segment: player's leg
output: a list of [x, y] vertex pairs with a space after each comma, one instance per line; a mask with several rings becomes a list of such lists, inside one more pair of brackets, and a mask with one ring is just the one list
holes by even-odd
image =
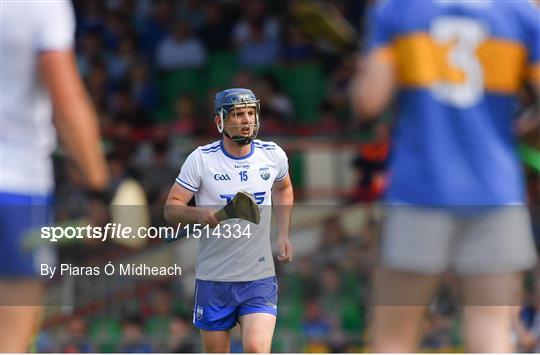
[[202, 342], [203, 348], [203, 352], [208, 353], [226, 353], [230, 352], [230, 331], [210, 331], [201, 329], [200, 331]]
[[464, 343], [467, 352], [516, 352], [511, 338], [512, 332], [512, 319], [521, 298], [520, 294], [522, 278], [521, 273], [507, 273], [509, 274], [469, 276], [462, 277], [462, 285], [464, 296], [464, 305], [462, 311]]
[[37, 246], [27, 239], [29, 229], [41, 227], [50, 223], [50, 213], [49, 198], [5, 193], [0, 193], [0, 352], [29, 352], [32, 337], [37, 333], [42, 310], [41, 305], [44, 290], [44, 286], [39, 276], [39, 264], [55, 265], [56, 260], [54, 251], [50, 245]]
[[377, 352], [414, 352], [419, 341], [421, 324], [427, 306], [439, 283], [440, 276], [447, 267], [454, 229], [452, 220], [447, 214], [434, 210], [404, 206], [392, 206], [387, 208], [382, 233], [381, 258], [381, 266], [377, 268], [374, 278], [374, 291], [370, 330], [371, 350]]
[[197, 278], [195, 289], [195, 301], [193, 315], [193, 324], [200, 329], [201, 338], [203, 346], [203, 351], [213, 353], [217, 352], [224, 353], [230, 352], [230, 330], [237, 324], [237, 318], [238, 304], [235, 300], [233, 294], [233, 289], [234, 282], [219, 282], [199, 280]]
[[240, 303], [238, 315], [241, 326], [242, 342], [244, 351], [253, 353], [270, 352], [273, 334], [275, 326], [277, 313], [278, 287], [276, 277], [269, 277], [258, 280], [241, 283], [237, 286], [236, 290]]
[[375, 304], [372, 309], [371, 329], [371, 351], [378, 352], [415, 352], [421, 336], [421, 325], [428, 304], [439, 283], [439, 276], [409, 273], [380, 268], [376, 272], [374, 283], [374, 300]]
[[504, 206], [468, 219], [465, 225], [463, 236], [456, 248], [455, 270], [460, 274], [464, 305], [463, 309], [464, 335], [466, 349], [470, 352], [505, 352], [514, 351], [511, 339], [512, 316], [515, 309], [522, 301], [522, 271], [532, 267], [536, 260], [536, 256], [528, 212], [524, 206]]
[[[41, 318], [42, 311], [42, 307], [37, 304], [38, 298], [41, 298], [43, 291], [42, 285], [38, 282], [32, 281], [0, 281], [0, 287], [4, 305], [0, 306], [0, 352], [5, 353], [12, 353], [29, 352], [32, 337], [36, 335]], [[22, 295], [20, 303], [13, 298]], [[32, 294], [32, 297], [27, 296]]]
[[246, 314], [240, 317], [243, 351], [250, 353], [270, 353], [273, 335], [276, 322], [276, 315], [265, 313], [249, 313], [251, 314]]

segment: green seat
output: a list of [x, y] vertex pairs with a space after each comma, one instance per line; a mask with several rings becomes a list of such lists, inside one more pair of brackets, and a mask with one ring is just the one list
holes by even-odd
[[300, 190], [305, 187], [304, 180], [304, 155], [300, 152], [295, 152], [290, 155], [289, 161], [290, 167], [290, 174], [293, 185]]
[[160, 106], [156, 115], [158, 120], [168, 120], [172, 115], [173, 109], [172, 107], [175, 101], [179, 96], [186, 95], [193, 95], [197, 98], [200, 98], [204, 96], [206, 92], [206, 86], [204, 78], [200, 70], [192, 69], [180, 69], [173, 71], [160, 73], [157, 80], [159, 96]]
[[186, 302], [185, 301], [184, 299], [177, 297], [173, 302], [173, 313], [182, 316], [187, 317], [191, 316], [193, 310], [190, 304]]
[[279, 66], [273, 69], [273, 73], [277, 78], [283, 87], [285, 91], [290, 97], [295, 107], [298, 122], [303, 123], [316, 123], [319, 118], [319, 108], [325, 96], [327, 83], [324, 77], [320, 66], [314, 63], [301, 64], [288, 66]]
[[165, 344], [169, 339], [170, 330], [170, 326], [172, 318], [168, 316], [152, 316], [146, 321], [144, 329], [146, 334], [152, 338], [156, 343], [161, 344]]
[[365, 324], [365, 314], [364, 307], [354, 302], [348, 301], [343, 303], [341, 307], [341, 318], [342, 328], [346, 331], [351, 331], [354, 333], [358, 332], [364, 328]]
[[282, 298], [280, 300], [279, 310], [278, 325], [280, 329], [286, 329], [291, 330], [296, 329], [300, 329], [301, 327], [304, 310], [303, 304], [299, 301], [292, 299]]
[[237, 62], [236, 55], [233, 53], [222, 51], [224, 52], [218, 52], [212, 53], [209, 57], [205, 72], [206, 76], [207, 87], [212, 90], [216, 89], [221, 90], [230, 86], [234, 76], [237, 71]]
[[89, 337], [98, 350], [98, 352], [110, 353], [118, 351], [118, 348], [122, 340], [122, 331], [120, 323], [118, 320], [112, 318], [100, 317], [91, 321], [88, 328], [89, 330]]

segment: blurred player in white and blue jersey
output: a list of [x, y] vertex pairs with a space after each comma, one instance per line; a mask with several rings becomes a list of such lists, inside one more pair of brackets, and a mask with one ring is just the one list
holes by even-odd
[[28, 228], [37, 228], [50, 222], [50, 205], [53, 189], [53, 174], [50, 156], [55, 147], [55, 127], [63, 144], [86, 176], [89, 189], [102, 192], [108, 182], [106, 163], [101, 151], [96, 115], [88, 99], [77, 71], [72, 50], [75, 26], [73, 11], [69, 1], [1, 1], [0, 6], [0, 167], [0, 308], [0, 352], [28, 352], [33, 330], [37, 330], [40, 311], [39, 302], [42, 285], [38, 280], [40, 262], [51, 263], [52, 252], [26, 250], [23, 246], [23, 238]]
[[[259, 102], [251, 90], [236, 88], [218, 92], [215, 101], [215, 122], [222, 136], [222, 140], [197, 148], [187, 158], [170, 192], [165, 210], [165, 216], [170, 223], [199, 224], [214, 227], [219, 223], [214, 214], [217, 208], [224, 205], [239, 191], [246, 191], [253, 194], [261, 210], [261, 222], [257, 225], [245, 221], [233, 220], [222, 222], [249, 225], [249, 233], [238, 238], [222, 238], [211, 234], [200, 237], [200, 246], [196, 267], [196, 289], [193, 322], [200, 330], [205, 352], [230, 352], [230, 330], [239, 322], [241, 326], [243, 350], [247, 352], [270, 352], [277, 312], [277, 286], [270, 240], [270, 225], [272, 204], [276, 211], [278, 226], [278, 246], [280, 253], [278, 260], [288, 262], [292, 259], [293, 249], [289, 239], [289, 230], [293, 199], [293, 189], [289, 175], [287, 158], [283, 150], [276, 144], [255, 139], [259, 128]], [[186, 206], [194, 195], [197, 207]]]
[[363, 117], [372, 118], [382, 111], [396, 92], [397, 116], [386, 201], [388, 208], [383, 228], [380, 267], [375, 277], [375, 303], [372, 322], [373, 350], [385, 352], [415, 351], [421, 335], [421, 321], [431, 297], [436, 290], [442, 273], [452, 269], [459, 277], [462, 288], [464, 341], [466, 350], [473, 352], [511, 352], [511, 322], [520, 298], [522, 272], [535, 264], [536, 256], [525, 198], [522, 171], [515, 147], [514, 121], [516, 109], [516, 94], [526, 83], [538, 91], [540, 87], [540, 14], [531, 1], [459, 0], [389, 0], [381, 2], [373, 9], [366, 53], [353, 92], [353, 104]]

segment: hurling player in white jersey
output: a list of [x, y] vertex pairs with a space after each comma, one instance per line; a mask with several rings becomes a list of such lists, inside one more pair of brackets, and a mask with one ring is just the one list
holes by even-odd
[[[198, 148], [191, 153], [184, 163], [174, 185], [171, 189], [165, 208], [165, 218], [172, 224], [198, 224], [215, 228], [219, 223], [213, 213], [225, 204], [239, 191], [246, 191], [253, 194], [261, 210], [261, 221], [258, 225], [235, 219], [222, 222], [242, 232], [235, 237], [221, 237], [211, 232], [200, 236], [200, 246], [196, 267], [196, 285], [193, 324], [200, 329], [204, 352], [230, 352], [230, 330], [239, 322], [241, 326], [242, 342], [244, 352], [269, 352], [277, 315], [277, 285], [270, 242], [270, 222], [272, 205], [275, 209], [278, 225], [279, 262], [292, 261], [293, 249], [289, 239], [289, 230], [293, 200], [293, 190], [288, 171], [287, 157], [282, 149], [275, 143], [256, 140], [259, 124], [259, 102], [251, 90], [235, 88], [217, 92], [215, 103], [215, 122], [223, 139]], [[194, 196], [197, 208], [186, 205]]]
[[27, 230], [49, 224], [50, 201], [53, 190], [53, 174], [50, 156], [55, 146], [55, 128], [66, 150], [77, 163], [87, 179], [88, 188], [95, 192], [102, 192], [108, 184], [108, 174], [105, 160], [101, 151], [97, 119], [78, 74], [72, 50], [75, 26], [73, 10], [69, 1], [1, 1], [0, 7], [0, 232], [0, 352], [27, 352], [41, 313], [39, 303], [43, 285], [39, 280], [39, 263], [55, 261], [45, 255], [55, 254], [27, 250], [23, 246], [23, 238]]

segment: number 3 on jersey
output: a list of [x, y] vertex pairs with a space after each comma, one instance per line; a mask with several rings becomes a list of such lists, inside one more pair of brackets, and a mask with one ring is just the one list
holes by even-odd
[[488, 37], [488, 31], [481, 23], [467, 18], [447, 16], [439, 18], [433, 21], [430, 33], [432, 38], [440, 45], [449, 49], [442, 67], [442, 80], [432, 86], [431, 91], [435, 98], [453, 106], [461, 108], [469, 108], [480, 102], [484, 93], [484, 81], [483, 68], [476, 54], [477, 47]]
[[239, 173], [240, 177], [240, 181], [243, 182], [247, 181], [248, 179], [247, 171], [240, 171]]

